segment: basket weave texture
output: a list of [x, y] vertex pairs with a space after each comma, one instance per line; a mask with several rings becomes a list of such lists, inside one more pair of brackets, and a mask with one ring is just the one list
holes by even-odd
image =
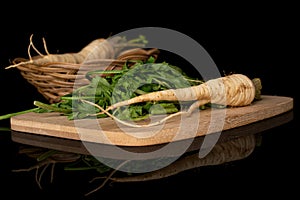
[[[122, 50], [113, 58], [87, 59], [82, 62], [77, 63], [63, 62], [48, 62], [40, 64], [36, 64], [35, 62], [28, 63], [28, 59], [22, 58], [14, 58], [13, 63], [17, 67], [23, 77], [38, 90], [38, 92], [44, 96], [49, 103], [56, 103], [61, 101], [60, 97], [70, 93], [75, 89], [81, 86], [88, 84], [89, 80], [85, 77], [85, 73], [92, 70], [110, 70], [121, 69], [126, 63], [129, 67], [138, 61], [147, 61], [151, 56], [156, 60], [160, 51], [155, 48], [150, 49], [136, 48]], [[33, 60], [41, 58], [41, 55], [30, 58]]]

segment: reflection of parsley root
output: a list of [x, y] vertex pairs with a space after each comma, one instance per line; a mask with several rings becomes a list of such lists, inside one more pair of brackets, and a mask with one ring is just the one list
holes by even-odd
[[[141, 174], [134, 175], [118, 176], [114, 176], [117, 170], [112, 171], [108, 176], [97, 177], [91, 180], [94, 181], [100, 179], [105, 179], [100, 186], [85, 195], [88, 195], [97, 191], [104, 187], [108, 181], [121, 183], [138, 182], [157, 180], [165, 178], [190, 170], [205, 166], [210, 166], [219, 165], [230, 162], [243, 159], [247, 157], [252, 153], [255, 148], [257, 144], [257, 137], [254, 135], [245, 136], [236, 138], [222, 143], [216, 144], [212, 150], [209, 154], [203, 158], [199, 158], [198, 152], [193, 154], [184, 156], [180, 158], [168, 166], [158, 170]], [[124, 165], [129, 161], [125, 161], [122, 165]]]
[[[172, 117], [182, 114], [190, 114], [196, 109], [200, 106], [204, 105], [208, 103], [218, 104], [226, 106], [238, 107], [239, 106], [245, 106], [249, 105], [253, 102], [255, 98], [260, 98], [260, 92], [261, 86], [260, 79], [257, 78], [252, 80], [246, 76], [242, 74], [233, 74], [227, 76], [209, 80], [202, 84], [186, 88], [172, 89], [154, 92], [145, 94], [123, 101], [114, 104], [110, 106], [105, 110], [96, 104], [92, 104], [95, 106], [101, 110], [101, 113], [104, 113], [116, 120], [126, 125], [136, 127], [146, 127], [156, 125], [161, 123]], [[127, 123], [120, 120], [108, 112], [109, 111], [117, 108], [123, 106], [127, 106], [133, 104], [148, 101], [195, 101], [190, 107], [187, 111], [181, 111], [170, 115], [166, 117], [162, 120], [151, 124], [141, 125]], [[91, 104], [92, 102], [84, 101]]]

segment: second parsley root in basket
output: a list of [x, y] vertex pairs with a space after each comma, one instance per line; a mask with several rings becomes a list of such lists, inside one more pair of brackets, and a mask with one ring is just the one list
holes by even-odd
[[[78, 52], [74, 53], [52, 54], [49, 53], [46, 46], [45, 39], [44, 42], [44, 47], [47, 54], [45, 56], [37, 50], [32, 41], [32, 34], [30, 38], [30, 43], [28, 48], [28, 52], [29, 60], [19, 59], [14, 60], [15, 64], [11, 65], [5, 68], [7, 69], [15, 67], [22, 65], [30, 64], [31, 63], [39, 65], [49, 65], [49, 63], [61, 63], [78, 64], [82, 63], [86, 60], [101, 59], [112, 59], [126, 47], [143, 47], [147, 42], [144, 36], [140, 36], [137, 38], [130, 40], [128, 40], [124, 37], [119, 36], [106, 39], [104, 38], [95, 39], [83, 48]], [[32, 57], [30, 53], [32, 47], [40, 56]]]
[[[45, 41], [44, 42], [44, 49], [45, 53], [41, 53], [35, 46], [33, 43], [31, 34], [29, 45], [27, 49], [28, 54], [28, 58], [19, 57], [12, 59], [12, 64], [4, 69], [17, 68], [25, 79], [37, 89], [37, 91], [43, 95], [49, 103], [55, 103], [59, 102], [61, 96], [71, 93], [73, 89], [89, 83], [85, 76], [86, 71], [94, 70], [101, 67], [102, 69], [121, 68], [124, 63], [129, 61], [134, 63], [134, 60], [141, 60], [145, 61], [150, 55], [156, 57], [160, 53], [155, 49], [146, 50], [145, 46], [148, 42], [145, 36], [140, 35], [135, 38], [128, 38], [125, 36], [115, 36], [107, 38], [99, 38], [92, 41], [84, 47], [78, 52], [54, 53], [52, 54], [48, 52]], [[76, 85], [73, 84], [76, 80]], [[36, 55], [30, 54], [35, 53]]]

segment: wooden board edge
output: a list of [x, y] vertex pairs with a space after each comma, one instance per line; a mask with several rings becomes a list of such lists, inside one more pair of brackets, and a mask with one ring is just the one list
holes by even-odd
[[[270, 110], [270, 107], [256, 111], [256, 113], [242, 113], [239, 117], [235, 118], [225, 119], [225, 124], [222, 130], [226, 130], [237, 127], [252, 123], [272, 117], [288, 111], [293, 109], [293, 99], [289, 97], [272, 96], [264, 95], [263, 94], [262, 98], [270, 98], [279, 99], [281, 98], [285, 100], [277, 106]], [[99, 141], [99, 137], [95, 137], [95, 132], [91, 131], [87, 129], [85, 134], [79, 135], [76, 131], [65, 128], [64, 131], [59, 132], [56, 130], [52, 130], [46, 129], [40, 126], [36, 129], [32, 129], [33, 125], [31, 123], [27, 126], [23, 122], [22, 124], [18, 123], [19, 118], [14, 116], [11, 120], [11, 129], [16, 131], [27, 132], [44, 135], [63, 138], [70, 139], [80, 140], [88, 142], [97, 142], [102, 143], [103, 141]], [[162, 144], [167, 143], [171, 141], [174, 135], [170, 134], [168, 137], [160, 138], [141, 139], [133, 137], [127, 136], [119, 137], [115, 137], [115, 132], [106, 131], [105, 133], [108, 137], [110, 141], [107, 143], [105, 140], [105, 144], [111, 144], [123, 146], [144, 146], [158, 144]], [[198, 129], [198, 133], [194, 137], [202, 136], [206, 134], [212, 134], [210, 133], [206, 133]], [[186, 135], [179, 140], [189, 139], [190, 135]], [[258, 101], [251, 106], [259, 106], [261, 102]], [[239, 112], [238, 109], [242, 110], [244, 108], [236, 108], [233, 110]], [[170, 129], [169, 132], [176, 131], [176, 127], [174, 130]], [[258, 115], [254, 117], [253, 114]], [[230, 111], [230, 109], [227, 110]]]

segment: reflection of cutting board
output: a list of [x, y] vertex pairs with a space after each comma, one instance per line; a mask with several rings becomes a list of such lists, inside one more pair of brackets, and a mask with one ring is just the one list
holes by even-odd
[[[262, 120], [278, 115], [293, 109], [293, 99], [289, 97], [263, 95], [261, 101], [255, 101], [252, 105], [244, 107], [220, 109], [210, 109], [202, 110], [198, 113], [194, 113], [191, 117], [187, 118], [175, 117], [167, 121], [164, 125], [148, 128], [132, 128], [120, 126], [113, 120], [109, 118], [105, 118], [94, 120], [77, 120], [76, 123], [57, 113], [29, 113], [11, 117], [11, 129], [17, 131], [70, 139], [79, 140], [124, 146], [143, 146], [161, 144], [179, 140], [188, 139], [198, 136], [202, 136], [208, 134], [218, 131], [231, 129]], [[198, 119], [197, 123], [196, 125], [194, 119]]]

